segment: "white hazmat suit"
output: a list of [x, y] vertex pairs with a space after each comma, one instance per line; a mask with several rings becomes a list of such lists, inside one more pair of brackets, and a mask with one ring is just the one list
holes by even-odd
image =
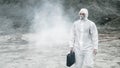
[[95, 23], [89, 20], [88, 19], [88, 10], [84, 8], [80, 10], [79, 14], [82, 13], [86, 14], [84, 16], [84, 20], [80, 15], [80, 20], [79, 20], [75, 22], [74, 23], [73, 25], [71, 34], [70, 47], [72, 47], [74, 52], [75, 52], [76, 60], [75, 64], [76, 68], [92, 68], [94, 67], [93, 63], [94, 65], [94, 56], [93, 51], [94, 49], [98, 49], [98, 33]]

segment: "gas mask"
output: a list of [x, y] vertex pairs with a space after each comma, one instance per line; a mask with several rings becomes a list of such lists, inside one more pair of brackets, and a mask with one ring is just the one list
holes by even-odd
[[85, 14], [84, 13], [80, 13], [80, 20], [84, 20], [85, 18]]

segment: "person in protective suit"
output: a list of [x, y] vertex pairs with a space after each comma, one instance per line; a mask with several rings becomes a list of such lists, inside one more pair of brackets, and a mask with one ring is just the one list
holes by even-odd
[[94, 22], [93, 22], [89, 20], [88, 19], [88, 10], [86, 8], [82, 8], [79, 13], [80, 19], [74, 22], [74, 23], [72, 27], [71, 37], [70, 44], [70, 50], [75, 52], [75, 56], [76, 60], [75, 64], [76, 68], [93, 68], [94, 66], [94, 58], [97, 53], [98, 47], [98, 33], [97, 28]]

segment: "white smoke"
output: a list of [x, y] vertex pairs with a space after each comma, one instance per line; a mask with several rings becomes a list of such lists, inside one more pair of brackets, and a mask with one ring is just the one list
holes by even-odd
[[45, 1], [42, 6], [38, 7], [35, 9], [35, 13], [32, 27], [31, 28], [34, 32], [34, 34], [30, 36], [30, 41], [34, 42], [35, 44], [40, 46], [44, 45], [48, 45], [46, 46], [51, 45], [62, 44], [67, 42], [69, 38], [69, 30], [70, 30], [69, 28], [70, 24], [67, 24], [71, 22], [67, 22], [65, 15], [63, 15], [63, 9], [61, 4], [57, 2], [58, 3], [54, 3], [49, 1]]

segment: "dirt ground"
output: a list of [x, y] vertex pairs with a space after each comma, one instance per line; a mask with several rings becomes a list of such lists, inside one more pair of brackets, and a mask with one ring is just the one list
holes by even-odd
[[[11, 35], [1, 35], [0, 38], [0, 68], [69, 68], [67, 67], [66, 66], [66, 55], [69, 51], [68, 43], [66, 42], [59, 44], [40, 45], [36, 45], [28, 42], [29, 41], [24, 39], [25, 34], [21, 39], [21, 36]], [[95, 64], [95, 68], [120, 68], [120, 32], [118, 29], [117, 31], [113, 30], [104, 30], [103, 34], [101, 31], [99, 34], [99, 50], [97, 56], [96, 54]]]

